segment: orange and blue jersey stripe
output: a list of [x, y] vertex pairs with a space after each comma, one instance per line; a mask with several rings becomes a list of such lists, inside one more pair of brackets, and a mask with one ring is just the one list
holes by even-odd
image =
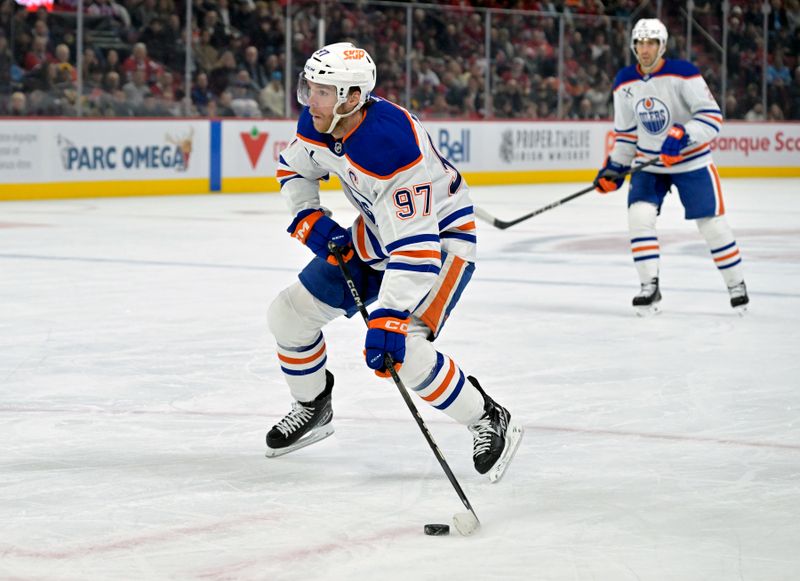
[[439, 221], [438, 225], [441, 238], [454, 238], [473, 243], [477, 243], [477, 238], [475, 234], [476, 226], [474, 219], [474, 210], [473, 206], [466, 206], [453, 212]]
[[625, 143], [633, 145], [637, 143], [638, 138], [637, 133], [637, 125], [629, 128], [621, 129], [614, 128], [614, 136], [615, 142]]
[[716, 132], [720, 131], [723, 119], [721, 111], [716, 109], [702, 109], [694, 113], [693, 120], [703, 123], [713, 128]]
[[415, 254], [424, 251], [438, 251], [440, 247], [440, 237], [436, 234], [419, 234], [402, 238], [386, 245], [386, 250], [390, 255], [390, 260], [386, 267], [387, 270], [400, 270], [438, 274], [440, 271], [441, 257], [434, 257], [433, 255]]
[[474, 264], [468, 262], [462, 258], [454, 255], [445, 255], [439, 275], [433, 286], [426, 296], [414, 310], [413, 314], [421, 320], [431, 331], [434, 337], [439, 334], [450, 313], [457, 303], [464, 289], [470, 280], [474, 269]]

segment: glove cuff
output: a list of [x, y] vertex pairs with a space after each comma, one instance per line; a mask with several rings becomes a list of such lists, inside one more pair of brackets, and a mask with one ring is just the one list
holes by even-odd
[[408, 311], [400, 311], [392, 309], [380, 308], [373, 311], [369, 317], [368, 327], [371, 329], [379, 329], [397, 334], [407, 335], [410, 317]]
[[678, 124], [674, 124], [669, 130], [667, 134], [668, 136], [680, 141], [684, 138], [685, 134], [685, 129], [682, 125]]
[[309, 234], [318, 220], [326, 215], [319, 209], [308, 209], [299, 212], [287, 230], [291, 235], [291, 237], [295, 238], [304, 244], [306, 244], [308, 234]]

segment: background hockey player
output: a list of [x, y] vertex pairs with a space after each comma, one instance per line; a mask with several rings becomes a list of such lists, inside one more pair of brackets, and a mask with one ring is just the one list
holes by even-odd
[[[294, 219], [287, 231], [316, 255], [300, 274], [298, 281], [283, 291], [271, 304], [268, 315], [269, 326], [276, 339], [281, 367], [295, 402], [291, 411], [267, 433], [267, 456], [279, 456], [327, 437], [333, 432], [331, 402], [334, 377], [326, 367], [326, 344], [322, 328], [333, 319], [358, 312], [327, 245], [331, 241], [341, 248], [365, 305], [375, 300], [365, 341], [366, 364], [381, 376], [388, 377], [383, 358], [390, 353], [402, 382], [428, 403], [472, 430], [475, 469], [495, 480], [500, 477], [522, 436], [522, 427], [447, 355], [436, 350], [432, 345], [473, 274], [476, 251], [475, 221], [467, 186], [458, 171], [438, 153], [423, 127], [408, 111], [388, 101], [370, 95], [376, 80], [376, 66], [367, 52], [349, 43], [336, 43], [320, 49], [309, 58], [299, 79], [298, 100], [304, 107], [298, 122], [296, 137], [281, 154], [277, 176]], [[346, 197], [360, 213], [350, 229], [342, 228], [320, 204], [319, 181], [332, 174], [339, 176]]]
[[672, 186], [676, 187], [687, 218], [695, 221], [728, 288], [732, 307], [743, 310], [749, 301], [742, 272], [739, 250], [732, 231], [727, 223], [719, 176], [711, 158], [710, 142], [720, 132], [722, 113], [698, 69], [688, 61], [663, 59], [668, 37], [666, 26], [657, 19], [642, 19], [637, 22], [632, 32], [631, 47], [639, 63], [621, 70], [616, 77], [613, 90], [615, 144], [595, 181], [598, 191], [605, 193], [618, 189], [625, 179], [619, 175], [633, 164], [642, 164], [655, 157], [661, 157], [656, 164], [632, 175], [628, 197], [628, 213], [631, 250], [641, 284], [641, 292], [632, 300], [639, 314], [657, 311], [661, 296], [659, 285], [659, 266], [660, 254], [656, 228], [656, 220], [665, 197]]

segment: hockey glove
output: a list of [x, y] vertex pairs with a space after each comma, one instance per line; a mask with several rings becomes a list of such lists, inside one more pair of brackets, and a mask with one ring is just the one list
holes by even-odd
[[678, 124], [674, 124], [669, 130], [661, 148], [660, 158], [663, 164], [668, 167], [685, 159], [680, 153], [687, 145], [689, 141], [689, 137], [682, 125]]
[[395, 371], [399, 370], [404, 359], [406, 350], [405, 343], [410, 318], [408, 311], [399, 311], [392, 309], [380, 308], [373, 311], [369, 316], [368, 329], [365, 342], [365, 356], [368, 367], [375, 370], [375, 374], [381, 377], [389, 377], [390, 374], [385, 365], [385, 355], [390, 354], [395, 364]]
[[620, 188], [624, 182], [625, 178], [625, 174], [631, 167], [613, 161], [609, 156], [603, 167], [598, 173], [594, 181], [595, 189], [602, 194], [608, 193], [616, 190]]
[[341, 250], [342, 256], [346, 262], [354, 256], [350, 233], [327, 215], [320, 209], [307, 209], [299, 212], [286, 231], [292, 236], [307, 246], [318, 256], [333, 265], [337, 264], [334, 256], [329, 253], [328, 242], [334, 242]]

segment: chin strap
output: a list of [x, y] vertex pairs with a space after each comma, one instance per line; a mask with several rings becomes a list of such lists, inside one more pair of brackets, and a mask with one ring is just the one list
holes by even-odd
[[329, 127], [324, 133], [331, 134], [334, 130], [340, 120], [344, 118], [352, 116], [355, 113], [360, 110], [364, 103], [359, 103], [353, 110], [347, 113], [343, 114], [337, 113], [337, 110], [345, 103], [338, 103], [334, 110], [333, 117], [331, 123]]

